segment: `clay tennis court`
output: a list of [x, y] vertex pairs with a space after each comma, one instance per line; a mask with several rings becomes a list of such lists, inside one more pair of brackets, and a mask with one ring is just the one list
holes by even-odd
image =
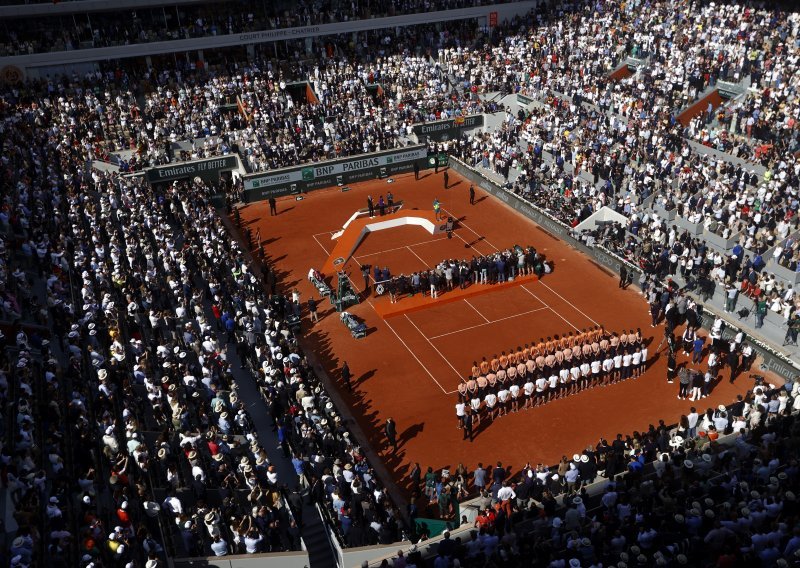
[[[743, 372], [734, 386], [727, 382], [727, 372], [708, 398], [694, 403], [677, 399], [678, 384], [666, 384], [666, 356], [653, 356], [664, 328], [651, 329], [647, 303], [635, 289], [619, 290], [617, 278], [493, 197], [476, 189], [476, 205], [468, 204], [469, 183], [450, 170], [451, 189], [443, 190], [442, 174], [429, 173], [417, 183], [412, 174], [396, 176], [393, 184], [380, 180], [354, 185], [350, 191], [322, 190], [305, 195], [301, 202], [292, 197], [278, 200], [279, 215], [271, 218], [266, 202], [244, 206], [240, 215], [254, 233], [260, 227], [267, 257], [282, 280], [285, 290], [300, 289], [303, 303], [317, 291], [307, 279], [309, 268], [321, 269], [337, 242], [331, 238], [357, 210], [365, 208], [368, 194], [376, 201], [390, 189], [396, 201], [404, 201], [403, 210], [430, 214], [434, 197], [438, 197], [445, 213], [459, 220], [452, 239], [407, 226], [368, 234], [344, 266], [358, 292], [364, 285], [359, 263], [387, 266], [394, 275], [430, 267], [447, 258], [465, 258], [519, 245], [531, 245], [555, 264], [555, 270], [538, 282], [534, 276], [503, 285], [475, 287], [464, 293], [444, 293], [439, 300], [414, 298], [407, 310], [383, 319], [378, 313], [389, 298], [373, 296], [348, 310], [369, 326], [367, 338], [354, 340], [327, 299], [320, 304], [321, 321], [312, 327], [304, 313], [304, 347], [316, 352], [330, 376], [338, 381], [340, 367], [346, 359], [354, 375], [352, 395], [337, 383], [354, 416], [401, 486], [413, 462], [435, 469], [501, 461], [518, 471], [526, 462], [551, 464], [604, 438], [644, 429], [661, 418], [672, 424], [694, 404], [701, 410], [730, 402], [754, 384]], [[644, 337], [651, 338], [649, 368], [641, 377], [604, 388], [599, 387], [542, 406], [480, 423], [474, 442], [463, 441], [455, 416], [456, 390], [461, 376], [468, 376], [472, 361], [542, 338], [600, 324], [609, 332], [641, 328]], [[396, 456], [387, 452], [381, 427], [389, 416], [397, 422], [400, 445]], [[334, 274], [325, 274], [335, 290]]]

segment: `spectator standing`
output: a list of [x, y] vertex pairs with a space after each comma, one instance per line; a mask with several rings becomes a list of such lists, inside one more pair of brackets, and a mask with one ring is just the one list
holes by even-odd
[[392, 448], [393, 452], [397, 452], [397, 435], [396, 424], [391, 417], [386, 420], [384, 428], [384, 432], [386, 436], [387, 440], [389, 444]]
[[467, 437], [471, 443], [473, 440], [473, 414], [471, 410], [467, 410], [463, 420], [463, 439], [467, 439]]
[[341, 374], [342, 380], [345, 385], [349, 391], [352, 391], [351, 380], [352, 375], [349, 366], [346, 361], [345, 361], [341, 370]]
[[730, 371], [730, 377], [729, 381], [732, 385], [735, 380], [738, 373], [739, 367], [739, 358], [738, 354], [735, 350], [731, 350], [728, 355], [728, 359], [727, 361]]
[[311, 321], [318, 322], [317, 305], [316, 300], [313, 298], [308, 298], [308, 305], [310, 317]]
[[785, 336], [783, 345], [797, 345], [797, 339], [800, 332], [800, 312], [796, 311], [787, 319], [787, 331]]

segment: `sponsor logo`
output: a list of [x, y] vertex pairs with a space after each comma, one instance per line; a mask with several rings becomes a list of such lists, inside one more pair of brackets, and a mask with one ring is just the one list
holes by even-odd
[[620, 263], [611, 257], [605, 254], [600, 253], [599, 251], [593, 250], [592, 253], [596, 260], [601, 264], [611, 268], [614, 272], [618, 272], [620, 268]]
[[427, 152], [425, 148], [421, 148], [416, 150], [394, 154], [386, 158], [387, 163], [396, 162], [405, 162], [420, 159], [425, 157]]
[[432, 133], [447, 130], [452, 127], [452, 121], [446, 121], [448, 122], [438, 124], [424, 125], [422, 126], [421, 131], [424, 134]]
[[314, 168], [310, 167], [306, 167], [308, 168], [303, 168], [301, 172], [302, 180], [305, 181], [310, 181], [314, 180], [315, 177]]
[[241, 34], [238, 39], [243, 42], [254, 42], [265, 41], [295, 37], [300, 37], [308, 35], [312, 35], [321, 32], [321, 26], [305, 26], [301, 27], [265, 31], [254, 33]]
[[265, 176], [253, 179], [246, 180], [246, 184], [249, 184], [250, 187], [254, 189], [284, 183], [291, 181], [291, 173], [285, 173], [283, 174], [278, 174], [270, 176]]
[[16, 84], [22, 81], [24, 77], [24, 72], [18, 67], [13, 65], [9, 65], [4, 67], [0, 71], [0, 80], [7, 84]]
[[346, 260], [342, 257], [337, 257], [333, 262], [334, 265], [337, 266], [343, 264], [345, 261]]
[[762, 369], [770, 371], [785, 377], [793, 377], [798, 371], [793, 367], [785, 364], [769, 356], [765, 353], [761, 353], [765, 356], [765, 360], [762, 365]]
[[377, 157], [368, 158], [355, 160], [342, 164], [343, 170], [346, 171], [354, 171], [372, 167], [376, 167], [380, 165], [380, 161]]

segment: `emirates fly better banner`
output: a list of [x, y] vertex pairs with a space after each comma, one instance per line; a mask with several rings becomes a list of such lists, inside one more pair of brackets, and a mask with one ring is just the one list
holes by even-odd
[[277, 170], [264, 174], [252, 174], [244, 177], [245, 201], [252, 202], [302, 192], [388, 176], [394, 174], [412, 171], [415, 162], [422, 169], [426, 168], [427, 148], [423, 145], [370, 154], [366, 154]]

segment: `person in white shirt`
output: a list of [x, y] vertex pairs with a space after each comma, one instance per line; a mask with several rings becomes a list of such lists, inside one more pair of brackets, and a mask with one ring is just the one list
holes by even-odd
[[631, 358], [632, 373], [634, 378], [639, 377], [642, 371], [641, 364], [641, 352], [637, 350], [632, 353]]
[[508, 409], [509, 397], [509, 391], [504, 387], [498, 391], [497, 395], [498, 403], [497, 405], [500, 416], [507, 414]]
[[569, 492], [573, 492], [577, 490], [578, 485], [580, 478], [580, 473], [575, 464], [571, 462], [567, 471], [564, 476], [564, 478], [568, 486]]
[[568, 367], [565, 365], [559, 370], [559, 388], [557, 398], [560, 398], [566, 396], [570, 383], [570, 372]]
[[581, 373], [580, 366], [579, 368], [578, 364], [576, 360], [573, 365], [570, 369], [571, 385], [570, 390], [570, 394], [575, 394], [578, 390]]
[[485, 397], [486, 409], [490, 419], [494, 421], [497, 401], [497, 396], [493, 393], [489, 392]]
[[510, 394], [511, 398], [512, 412], [517, 412], [519, 409], [520, 387], [516, 383], [512, 383], [509, 389]]
[[613, 382], [615, 383], [620, 381], [622, 377], [622, 371], [623, 355], [618, 351], [613, 358], [614, 366], [614, 377]]
[[472, 419], [475, 423], [472, 425], [477, 427], [477, 424], [480, 420], [481, 398], [477, 396], [470, 401], [470, 406], [472, 406]]
[[532, 399], [534, 395], [535, 390], [535, 386], [533, 382], [529, 378], [527, 382], [524, 384], [523, 389], [525, 397], [525, 408], [531, 408], [533, 404], [533, 400]]
[[602, 367], [603, 375], [602, 386], [608, 385], [611, 380], [614, 367], [614, 362], [612, 357], [608, 353], [606, 357], [602, 363]]
[[228, 546], [225, 540], [223, 540], [220, 535], [216, 535], [211, 545], [211, 548], [216, 557], [228, 555]]
[[534, 405], [537, 406], [542, 404], [546, 401], [544, 399], [547, 386], [548, 382], [545, 377], [540, 375], [536, 380], [536, 399]]
[[589, 362], [585, 361], [580, 365], [581, 378], [580, 379], [579, 386], [580, 390], [584, 390], [587, 386], [591, 375], [591, 366]]
[[627, 379], [631, 377], [631, 363], [632, 357], [630, 353], [626, 350], [622, 358], [622, 376], [623, 380]]
[[263, 540], [263, 538], [256, 529], [251, 529], [247, 534], [244, 539], [245, 549], [248, 554], [254, 554], [259, 552], [260, 545]]
[[591, 370], [592, 374], [591, 385], [592, 388], [598, 385], [600, 377], [600, 374], [602, 366], [602, 362], [598, 359], [591, 361]]
[[466, 406], [463, 398], [459, 395], [459, 401], [455, 406], [457, 418], [457, 429], [463, 429], [463, 423], [465, 414], [465, 410]]
[[547, 388], [548, 399], [547, 397], [548, 402], [555, 399], [557, 394], [558, 388], [558, 376], [554, 370], [548, 379], [548, 390]]
[[507, 481], [504, 481], [501, 488], [498, 491], [497, 497], [500, 502], [501, 500], [501, 506], [510, 520], [513, 512], [512, 501], [516, 499], [516, 492], [509, 486]]
[[689, 438], [695, 438], [697, 433], [697, 426], [699, 418], [699, 415], [695, 407], [691, 407], [690, 412], [687, 416], [688, 423], [687, 434]]

